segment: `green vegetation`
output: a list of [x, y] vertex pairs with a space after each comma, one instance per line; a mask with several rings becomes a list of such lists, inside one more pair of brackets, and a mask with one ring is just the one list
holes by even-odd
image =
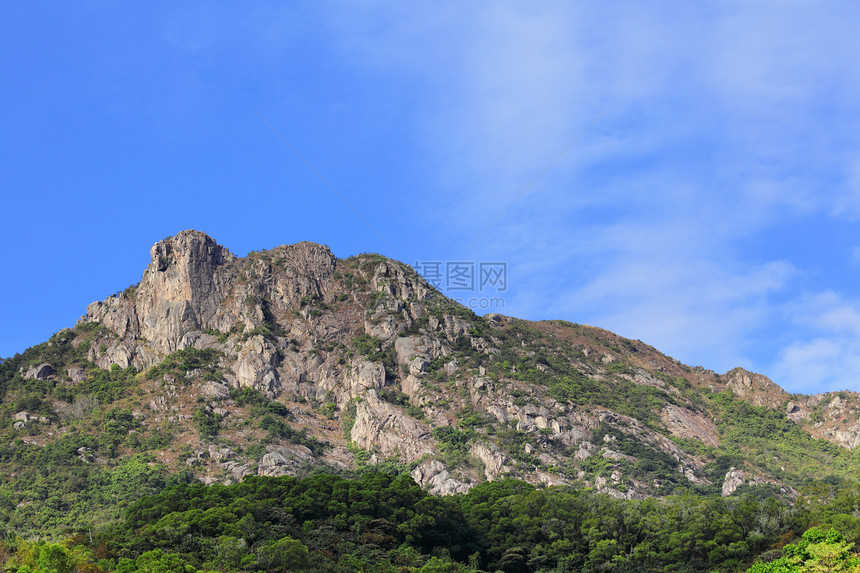
[[[60, 543], [9, 538], [0, 544], [0, 566], [12, 571], [170, 572], [177, 571], [316, 571], [349, 572], [500, 571], [511, 573], [574, 571], [593, 573], [600, 571], [737, 571], [749, 568], [750, 573], [785, 573], [813, 571], [856, 571], [859, 563], [856, 554], [857, 518], [843, 512], [860, 498], [860, 485], [853, 483], [831, 490], [824, 483], [794, 508], [774, 500], [759, 500], [748, 496], [727, 498], [686, 494], [646, 500], [618, 500], [586, 490], [567, 488], [538, 488], [512, 479], [478, 485], [464, 495], [433, 498], [406, 476], [372, 472], [351, 480], [329, 475], [272, 478], [252, 477], [230, 486], [181, 483], [162, 486], [161, 491], [131, 504], [122, 519], [107, 527], [91, 528]], [[123, 488], [133, 485], [140, 473], [133, 470], [117, 480]], [[461, 440], [451, 431], [442, 437], [453, 444]], [[793, 531], [806, 531], [797, 539]]]
[[[304, 297], [286, 321], [320, 317], [325, 312], [356, 309], [351, 300], [372, 305], [364, 317], [373, 323], [394, 318], [399, 335], [438, 335], [445, 351], [427, 364], [420, 386], [426, 408], [413, 406], [396, 381], [409, 370], [398, 365], [392, 342], [346, 329], [288, 342], [262, 289], [240, 301], [263, 312], [264, 324], [246, 333], [240, 323], [226, 332], [206, 330], [220, 341], [239, 342], [257, 334], [283, 345], [281, 357], [289, 367], [288, 351], [313, 346], [314, 358], [337, 377], [364, 360], [384, 365], [387, 383], [378, 396], [428, 425], [441, 459], [457, 479], [483, 480], [482, 463], [469, 454], [482, 441], [501, 453], [509, 473], [460, 495], [434, 498], [419, 488], [409, 474], [423, 459], [404, 465], [368, 444], [366, 451], [349, 441], [361, 397], [337, 405], [334, 393], [306, 400], [286, 394], [277, 400], [250, 388], [232, 389], [229, 396], [213, 396], [192, 381], [224, 379], [225, 356], [213, 349], [177, 351], [149, 370], [96, 367], [119, 341], [101, 325], [87, 324], [55, 334], [49, 342], [0, 363], [0, 569], [12, 571], [359, 571], [412, 572], [711, 571], [759, 573], [857, 569], [854, 544], [860, 541], [860, 486], [855, 482], [860, 454], [810, 436], [780, 410], [753, 406], [727, 392], [713, 393], [674, 370], [647, 367], [644, 345], [570, 323], [554, 322], [551, 330], [522, 321], [489, 321], [434, 294], [430, 300], [394, 300], [385, 292], [368, 292], [368, 278], [385, 258], [366, 255], [340, 266], [352, 270], [337, 276], [346, 292]], [[297, 477], [250, 477], [231, 485], [203, 486], [193, 472], [224, 481], [243, 474], [205, 457], [206, 444], [229, 449], [236, 465], [252, 463], [288, 440], [318, 455], [346, 456], [298, 424], [317, 432], [342, 433], [356, 464], [347, 469], [300, 466]], [[672, 436], [661, 418], [668, 403], [686, 407], [717, 426], [718, 446]], [[613, 495], [648, 493], [661, 498], [623, 500], [578, 487], [537, 487], [510, 477], [536, 477], [536, 471], [610, 489]], [[730, 498], [720, 497], [723, 478], [730, 467], [787, 484], [787, 488], [761, 481], [741, 485]], [[482, 400], [496, 397], [525, 411], [490, 415]], [[24, 379], [27, 369], [47, 361], [59, 374], [46, 380]], [[672, 443], [706, 464], [687, 464]], [[13, 416], [21, 410], [39, 418], [18, 423]], [[812, 416], [828, 416], [822, 401]], [[572, 417], [581, 415], [585, 422], [571, 429]], [[263, 264], [267, 257], [256, 253], [253, 264]], [[688, 482], [689, 470], [702, 479]], [[72, 383], [69, 367], [79, 367]]]
[[854, 551], [853, 544], [846, 541], [844, 536], [836, 529], [828, 527], [815, 527], [806, 531], [798, 542], [784, 547], [780, 556], [770, 561], [758, 561], [748, 569], [748, 573], [789, 573], [850, 572], [857, 573], [860, 569], [860, 557]]
[[[605, 443], [608, 437], [611, 449], [625, 455], [634, 458], [634, 462], [623, 459], [607, 465], [605, 458], [595, 459], [596, 455], [588, 459], [584, 465], [601, 464], [591, 470], [597, 475], [608, 476], [612, 469], [620, 469], [624, 475], [632, 475], [645, 482], [661, 484], [653, 489], [657, 495], [666, 495], [672, 493], [677, 488], [689, 487], [693, 485], [677, 470], [678, 463], [676, 459], [661, 449], [637, 439], [632, 439], [621, 431], [602, 423], [591, 439], [596, 443]], [[719, 493], [716, 488], [712, 488], [709, 493]], [[702, 487], [699, 491], [706, 492]], [[721, 480], [722, 476], [716, 482]]]
[[440, 452], [446, 464], [450, 467], [456, 467], [463, 464], [468, 463], [468, 457], [469, 445], [476, 433], [471, 429], [461, 430], [451, 427], [437, 427], [432, 432], [433, 436], [437, 441]]
[[393, 380], [397, 372], [397, 361], [396, 354], [392, 345], [386, 346], [376, 337], [371, 337], [364, 333], [353, 338], [351, 342], [351, 350], [359, 355], [364, 357], [370, 362], [381, 362], [385, 370], [386, 379], [390, 381]]
[[[562, 403], [582, 406], [599, 405], [638, 419], [647, 425], [655, 425], [659, 420], [659, 410], [668, 402], [674, 402], [675, 398], [669, 393], [653, 386], [634, 383], [631, 378], [637, 371], [624, 360], [616, 359], [599, 367], [605, 373], [598, 377], [593, 372], [599, 369], [590, 365], [583, 352], [568, 343], [545, 334], [521, 321], [514, 321], [509, 327], [492, 329], [481, 319], [476, 319], [472, 335], [494, 339], [500, 350], [486, 366], [488, 373], [495, 379], [511, 379], [531, 385], [545, 386], [547, 395]], [[471, 345], [462, 347], [458, 344], [461, 360], [475, 361]]]
[[218, 350], [210, 349], [202, 349], [189, 348], [169, 354], [162, 362], [147, 371], [146, 376], [148, 380], [155, 380], [166, 375], [173, 376], [174, 380], [184, 384], [188, 382], [186, 375], [191, 371], [198, 370], [202, 371], [204, 379], [217, 381], [222, 379], [217, 364], [221, 354]]
[[22, 353], [0, 361], [0, 399], [4, 398], [7, 392], [25, 389], [29, 392], [43, 394], [50, 392], [55, 385], [52, 381], [25, 380], [21, 372], [42, 363], [48, 363], [59, 372], [74, 366], [91, 367], [95, 365], [87, 361], [87, 354], [93, 341], [109, 341], [113, 336], [104, 326], [94, 323], [86, 323], [71, 329], [64, 329], [56, 333], [46, 342], [29, 348]]
[[207, 408], [198, 408], [193, 415], [193, 419], [200, 435], [202, 437], [211, 439], [219, 433], [221, 417], [219, 415]]
[[723, 446], [718, 449], [721, 455], [730, 457], [737, 461], [743, 460], [750, 466], [757, 467], [771, 475], [791, 483], [801, 485], [823, 478], [829, 474], [836, 474], [846, 477], [856, 475], [857, 467], [849, 450], [823, 440], [813, 438], [798, 425], [788, 420], [782, 411], [752, 405], [737, 399], [729, 392], [709, 395], [705, 398], [719, 423]]
[[417, 419], [423, 420], [425, 415], [423, 410], [421, 407], [412, 405], [409, 401], [408, 396], [402, 392], [392, 388], [385, 388], [380, 391], [380, 397], [384, 400], [390, 403], [395, 404], [405, 409], [407, 414]]
[[366, 357], [368, 361], [375, 362], [383, 362], [390, 359], [390, 354], [393, 353], [393, 349], [388, 349], [384, 348], [380, 339], [376, 337], [372, 337], [363, 333], [352, 339], [351, 347], [358, 355]]
[[241, 388], [234, 388], [230, 390], [230, 397], [234, 400], [236, 405], [241, 407], [246, 406], [251, 406], [251, 418], [257, 418], [268, 413], [288, 419], [292, 418], [292, 415], [288, 409], [283, 403], [269, 399], [257, 390], [246, 387]]
[[[20, 443], [0, 448], [0, 462], [6, 478], [0, 483], [0, 531], [27, 533], [41, 531], [55, 535], [63, 531], [88, 528], [118, 519], [128, 503], [143, 495], [159, 492], [166, 484], [189, 478], [186, 474], [169, 475], [164, 466], [154, 463], [154, 458], [146, 453], [123, 457], [108, 464], [104, 462], [122, 440], [121, 434], [132, 424], [120, 413], [107, 417], [106, 435], [97, 437], [68, 435], [43, 448]], [[15, 474], [6, 473], [11, 466], [15, 468]]]
[[285, 421], [269, 414], [265, 414], [259, 421], [259, 427], [269, 433], [270, 442], [278, 438], [283, 438], [297, 444], [305, 446], [315, 454], [320, 455], [331, 445], [320, 441], [312, 436], [309, 436], [305, 429], [295, 430]]
[[58, 399], [71, 403], [79, 396], [88, 396], [103, 404], [108, 404], [122, 398], [126, 393], [136, 382], [137, 370], [133, 367], [123, 369], [114, 363], [109, 372], [93, 366], [89, 371], [86, 380], [73, 387], [57, 387], [55, 394]]

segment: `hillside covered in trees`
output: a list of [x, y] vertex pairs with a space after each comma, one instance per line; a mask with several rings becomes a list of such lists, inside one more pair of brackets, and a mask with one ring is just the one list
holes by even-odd
[[98, 530], [79, 531], [63, 539], [40, 541], [7, 538], [0, 547], [0, 560], [11, 571], [225, 571], [469, 571], [529, 572], [534, 571], [740, 571], [750, 567], [755, 572], [856, 570], [859, 563], [852, 550], [860, 535], [860, 487], [857, 483], [812, 488], [792, 506], [774, 499], [744, 495], [727, 498], [681, 493], [660, 499], [620, 500], [593, 491], [564, 487], [537, 488], [522, 481], [505, 479], [479, 485], [465, 494], [432, 497], [407, 476], [369, 471], [354, 480], [325, 474], [306, 477], [251, 477], [234, 485], [177, 484], [132, 503], [123, 518]]
[[237, 257], [202, 233], [186, 231], [155, 244], [141, 282], [89, 306], [83, 317], [45, 342], [0, 362], [0, 558], [7, 569], [41, 571], [308, 570], [331, 571], [739, 571], [751, 567], [819, 567], [818, 551], [851, 568], [853, 544], [859, 540], [860, 398], [853, 392], [791, 396], [764, 376], [738, 369], [722, 374], [682, 364], [647, 345], [597, 328], [560, 321], [532, 322], [494, 314], [481, 317], [444, 297], [407, 265], [373, 254], [337, 260], [325, 246], [303, 243]]

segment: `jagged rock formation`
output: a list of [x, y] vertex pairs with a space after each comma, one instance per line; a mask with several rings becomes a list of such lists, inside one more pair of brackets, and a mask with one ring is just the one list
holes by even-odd
[[[116, 296], [90, 305], [83, 320], [104, 324], [121, 339], [104, 352], [108, 362], [145, 368], [157, 362], [169, 353], [186, 348], [211, 346], [216, 340], [205, 335], [206, 331], [226, 332], [239, 326], [250, 332], [266, 323], [268, 313], [285, 313], [297, 307], [302, 298], [325, 298], [328, 281], [334, 269], [335, 259], [328, 248], [310, 243], [279, 247], [271, 252], [266, 260], [252, 258], [240, 260], [203, 233], [186, 231], [152, 246], [151, 261], [138, 286], [126, 296]], [[247, 364], [241, 371], [261, 384], [269, 371], [261, 364]], [[272, 347], [257, 339], [254, 343], [264, 357], [262, 363], [271, 362]], [[264, 308], [265, 301], [273, 303], [274, 308]]]
[[[510, 475], [549, 485], [580, 483], [621, 498], [668, 493], [673, 487], [714, 488], [729, 496], [739, 485], [778, 483], [758, 470], [718, 468], [727, 426], [715, 416], [719, 402], [708, 405], [707, 396], [726, 392], [755, 406], [778, 410], [812, 434], [852, 449], [860, 443], [860, 401], [855, 393], [792, 397], [762, 375], [736, 369], [724, 375], [685, 366], [641, 342], [628, 340], [600, 329], [556, 321], [533, 323], [494, 314], [481, 318], [440, 295], [408, 266], [373, 254], [338, 260], [326, 247], [307, 242], [237, 257], [202, 232], [184, 231], [151, 247], [151, 261], [138, 285], [87, 308], [71, 344], [84, 344], [88, 362], [68, 366], [38, 363], [20, 373], [28, 380], [52, 380], [71, 388], [84, 384], [96, 369], [137, 369], [142, 403], [129, 406], [144, 429], [169, 423], [182, 428], [213, 426], [230, 446], [212, 444], [203, 432], [162, 454], [193, 470], [203, 481], [231, 482], [252, 474], [275, 476], [295, 473], [308, 465], [326, 464], [334, 468], [394, 461], [408, 466], [414, 479], [436, 494], [462, 493], [476, 483]], [[213, 362], [183, 371], [157, 369], [181, 351], [210, 352]], [[277, 405], [254, 411], [242, 389], [256, 390]], [[88, 410], [84, 403], [62, 405], [55, 400], [55, 411], [83, 417]]]
[[751, 373], [741, 368], [736, 368], [726, 374], [726, 387], [731, 390], [738, 396], [757, 406], [779, 407], [789, 398], [789, 394], [766, 377], [760, 374]]

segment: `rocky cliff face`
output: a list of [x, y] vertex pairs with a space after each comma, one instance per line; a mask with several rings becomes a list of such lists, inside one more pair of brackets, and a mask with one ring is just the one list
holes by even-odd
[[279, 247], [264, 257], [237, 258], [205, 234], [193, 231], [185, 231], [152, 246], [151, 261], [138, 286], [126, 294], [91, 304], [83, 321], [103, 323], [123, 341], [110, 347], [117, 364], [147, 367], [172, 352], [212, 342], [203, 337], [207, 331], [225, 332], [239, 328], [250, 331], [260, 327], [275, 313], [283, 315], [298, 307], [303, 298], [324, 298], [336, 261], [328, 248], [310, 243]]
[[[86, 344], [89, 362], [64, 369], [45, 363], [29, 369], [26, 377], [51, 380], [74, 389], [99, 370], [136, 368], [145, 405], [133, 411], [145, 429], [174, 423], [183, 437], [161, 455], [192, 468], [203, 481], [232, 481], [250, 474], [283, 475], [317, 463], [339, 468], [392, 461], [407, 466], [416, 480], [436, 494], [463, 492], [478, 482], [510, 475], [545, 484], [581, 483], [621, 498], [661, 495], [675, 487], [716, 488], [729, 495], [741, 484], [781, 484], [762, 469], [719, 469], [731, 435], [707, 396], [728, 393], [753, 405], [778, 410], [816, 436], [852, 449], [859, 444], [858, 395], [790, 396], [765, 377], [738, 369], [724, 375], [686, 366], [641, 343], [599, 329], [555, 321], [533, 323], [492, 314], [482, 318], [443, 297], [406, 265], [373, 254], [339, 260], [324, 246], [304, 242], [238, 258], [203, 233], [187, 230], [152, 246], [151, 261], [137, 287], [89, 306], [81, 319], [75, 344]], [[205, 353], [215, 362], [182, 372], [158, 366], [187, 352]], [[256, 390], [279, 407], [266, 406], [284, 420], [260, 422], [243, 389]], [[195, 421], [208, 416], [218, 425], [219, 444], [194, 428]], [[72, 406], [54, 402], [58, 411]]]

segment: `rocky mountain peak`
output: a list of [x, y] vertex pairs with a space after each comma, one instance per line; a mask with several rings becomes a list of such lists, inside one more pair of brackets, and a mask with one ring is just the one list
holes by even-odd
[[790, 396], [787, 392], [764, 375], [750, 372], [738, 366], [725, 374], [726, 387], [736, 395], [758, 406], [765, 406], [774, 408], [781, 407]]
[[224, 299], [224, 290], [231, 280], [233, 275], [231, 263], [235, 263], [235, 257], [204, 233], [188, 230], [159, 242], [151, 248], [151, 261], [142, 278], [134, 297], [134, 310], [140, 323], [140, 334], [167, 352], [178, 349], [181, 338], [188, 331], [212, 327], [213, 319]]
[[[682, 538], [707, 547], [697, 563], [716, 569], [710, 555], [730, 556], [726, 570], [738, 569], [738, 546], [769, 548], [786, 541], [776, 524], [793, 527], [807, 516], [821, 516], [809, 506], [857, 476], [860, 441], [860, 395], [846, 391], [814, 396], [789, 395], [767, 377], [739, 368], [724, 374], [682, 364], [641, 341], [564, 320], [528, 321], [492, 313], [481, 317], [439, 293], [407, 265], [372, 253], [337, 260], [326, 246], [303, 242], [237, 257], [202, 232], [186, 231], [155, 244], [140, 283], [91, 306], [76, 326], [0, 364], [0, 468], [5, 479], [0, 497], [0, 524], [44, 523], [80, 532], [114, 517], [152, 488], [196, 479], [206, 484], [246, 481], [240, 489], [173, 486], [154, 500], [130, 506], [128, 528], [161, 547], [207, 547], [227, 557], [228, 571], [258, 567], [246, 554], [265, 556], [268, 548], [306, 547], [292, 535], [302, 532], [317, 551], [321, 539], [350, 553], [344, 569], [355, 570], [359, 553], [373, 560], [396, 556], [402, 569], [419, 569], [393, 532], [436, 528], [464, 532], [463, 556], [472, 555], [471, 540], [483, 537], [442, 518], [462, 506], [482, 529], [501, 511], [522, 531], [516, 544], [504, 523], [496, 528], [499, 548], [486, 551], [507, 571], [547, 567], [547, 548], [598, 545], [558, 566], [594, 570], [619, 565], [657, 570], [640, 562], [643, 555], [680, 555], [690, 569], [690, 547], [665, 552], [665, 545], [624, 545], [630, 561], [586, 561], [607, 548], [621, 529], [656, 541], [694, 522], [705, 528]], [[247, 478], [317, 473], [351, 475], [381, 469], [349, 485], [337, 476], [273, 481]], [[466, 494], [448, 503], [423, 497], [408, 476], [431, 494]], [[199, 498], [227, 501], [200, 518]], [[315, 517], [317, 499], [332, 501], [322, 522]], [[269, 545], [254, 524], [286, 538]], [[376, 499], [392, 500], [392, 510], [375, 517]], [[124, 553], [139, 543], [124, 536], [113, 546]], [[796, 514], [770, 497], [802, 501]], [[271, 570], [293, 570], [268, 557], [258, 565]], [[628, 504], [606, 498], [637, 500], [671, 495], [670, 500]], [[539, 490], [539, 486], [569, 485], [595, 491]], [[225, 533], [216, 538], [197, 535], [215, 523]], [[502, 478], [522, 478], [538, 488], [506, 480], [492, 486], [481, 483]], [[851, 509], [853, 486], [837, 504]], [[711, 535], [726, 542], [724, 551], [707, 538]], [[689, 494], [735, 498], [725, 502]], [[591, 525], [608, 523], [605, 535]], [[82, 514], [82, 506], [106, 513]], [[272, 511], [271, 496], [284, 501]], [[75, 521], [57, 521], [65, 513]]]
[[90, 305], [82, 321], [102, 323], [122, 339], [110, 346], [103, 362], [146, 367], [172, 352], [193, 346], [204, 332], [251, 331], [262, 326], [278, 312], [285, 313], [298, 307], [303, 297], [320, 298], [329, 290], [327, 283], [334, 271], [336, 259], [327, 247], [308, 242], [279, 247], [260, 253], [253, 252], [244, 258], [238, 258], [203, 232], [187, 230], [154, 244], [150, 251], [151, 260], [139, 284], [118, 295]]
[[193, 230], [186, 230], [158, 242], [150, 248], [151, 261], [145, 275], [157, 273], [168, 273], [187, 281], [213, 274], [214, 268], [236, 258], [225, 248], [218, 244], [205, 233]]
[[[61, 378], [71, 389], [116, 366], [146, 380], [150, 412], [141, 415], [147, 427], [205, 419], [215, 425], [223, 441], [255, 454], [239, 461], [211, 455], [213, 462], [198, 472], [208, 480], [229, 469], [235, 479], [248, 472], [278, 476], [311, 462], [343, 467], [363, 460], [370, 464], [394, 460], [408, 466], [415, 480], [437, 494], [462, 491], [481, 481], [511, 475], [546, 484], [579, 482], [621, 498], [663, 494], [678, 486], [717, 490], [737, 456], [735, 440], [767, 439], [756, 432], [777, 422], [759, 426], [748, 418], [763, 415], [740, 401], [780, 412], [783, 435], [821, 437], [848, 447], [860, 445], [860, 400], [855, 394], [822, 399], [790, 396], [765, 376], [737, 368], [723, 375], [675, 361], [652, 347], [597, 328], [561, 321], [532, 322], [493, 314], [481, 317], [443, 296], [407, 265], [372, 253], [338, 260], [326, 246], [304, 242], [236, 256], [203, 233], [189, 229], [155, 244], [139, 285], [89, 306], [74, 340], [86, 348], [86, 359], [68, 365], [41, 358], [20, 372], [26, 379]], [[746, 473], [734, 475], [738, 484], [767, 484], [786, 471], [801, 472], [772, 455]], [[249, 411], [237, 397], [250, 395], [281, 404], [255, 407], [284, 419], [248, 422]], [[304, 435], [290, 429], [287, 420], [330, 447], [295, 439]], [[202, 436], [188, 439], [195, 451], [207, 448]], [[267, 453], [253, 449], [259, 439], [267, 439]]]

